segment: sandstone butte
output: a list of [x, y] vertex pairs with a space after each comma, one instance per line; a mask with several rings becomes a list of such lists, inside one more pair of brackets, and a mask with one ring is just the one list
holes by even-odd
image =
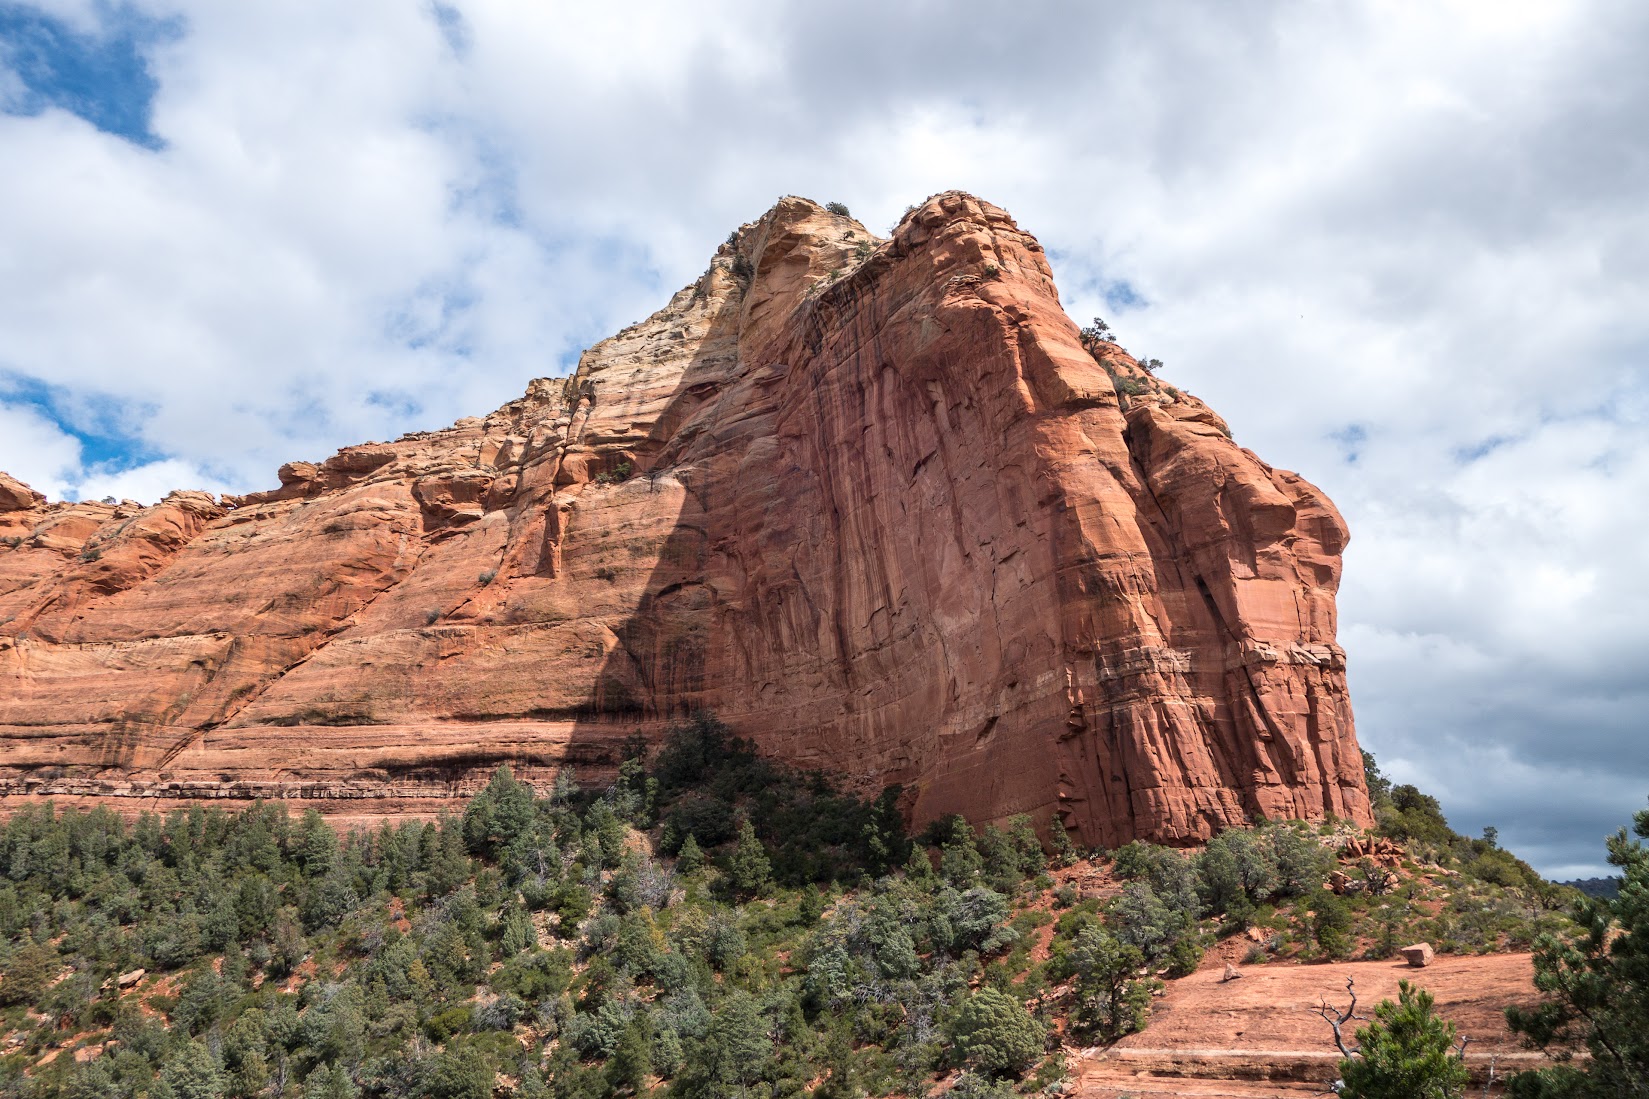
[[788, 198], [728, 239], [704, 274], [651, 317], [590, 348], [570, 379], [540, 380], [494, 414], [280, 468], [280, 488], [237, 498], [177, 491], [157, 505], [52, 502], [0, 476], [0, 806], [99, 799], [123, 809], [270, 797], [360, 821], [451, 807], [503, 760], [538, 783], [569, 763], [587, 778], [613, 768], [623, 741], [705, 708], [775, 757], [840, 773], [867, 794], [899, 782], [913, 824], [958, 811], [979, 823], [1029, 812], [1042, 828], [1060, 820], [1079, 843], [1194, 842], [1226, 825], [1266, 817], [1371, 819], [1334, 617], [1345, 523], [1320, 490], [1237, 446], [1210, 407], [1157, 381], [1114, 344], [1089, 352], [1061, 306], [1042, 247], [1000, 208], [953, 191], [912, 210], [886, 240], [806, 199]]

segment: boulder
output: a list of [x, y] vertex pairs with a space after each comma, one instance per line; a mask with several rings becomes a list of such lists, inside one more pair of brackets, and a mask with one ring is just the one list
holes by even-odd
[[23, 511], [34, 508], [45, 502], [45, 497], [22, 482], [0, 471], [0, 513]]
[[1421, 943], [1401, 948], [1401, 952], [1410, 967], [1420, 968], [1429, 965], [1434, 956], [1434, 952], [1429, 943]]

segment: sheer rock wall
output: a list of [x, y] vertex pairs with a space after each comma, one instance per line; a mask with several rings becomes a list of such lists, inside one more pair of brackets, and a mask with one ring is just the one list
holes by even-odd
[[281, 468], [279, 490], [223, 500], [180, 491], [158, 505], [52, 504], [0, 474], [0, 806], [53, 796], [157, 807], [192, 798], [283, 797], [359, 820], [447, 808], [503, 760], [537, 781], [570, 763], [589, 778], [611, 769], [624, 738], [705, 707], [779, 757], [844, 773], [867, 792], [902, 782], [914, 822], [957, 811], [983, 822], [1026, 811], [1088, 843], [1191, 842], [1256, 815], [1370, 820], [1333, 607], [1346, 526], [1321, 491], [1238, 447], [1210, 408], [1146, 375], [1119, 347], [1086, 349], [1061, 307], [1042, 248], [999, 208], [953, 191], [912, 211], [886, 241], [806, 200], [788, 198], [728, 240], [706, 273], [652, 317], [589, 349], [572, 379], [533, 381], [526, 395], [486, 417]]

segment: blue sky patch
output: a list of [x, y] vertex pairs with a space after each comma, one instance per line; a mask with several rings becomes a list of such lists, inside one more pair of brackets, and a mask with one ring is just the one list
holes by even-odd
[[182, 32], [177, 20], [156, 20], [126, 8], [102, 7], [103, 24], [99, 33], [84, 34], [66, 23], [24, 5], [0, 2], [0, 63], [13, 72], [25, 91], [22, 96], [0, 105], [6, 113], [31, 116], [54, 106], [73, 113], [102, 131], [155, 151], [165, 144], [151, 129], [153, 99], [159, 86], [149, 70], [145, 50], [156, 43], [173, 39]]
[[1119, 312], [1147, 307], [1148, 302], [1127, 280], [1110, 282], [1104, 289], [1103, 294], [1106, 306], [1114, 312]]
[[369, 391], [364, 402], [370, 406], [384, 409], [403, 420], [412, 420], [424, 411], [422, 403], [413, 395], [403, 390], [391, 390], [386, 389]]
[[469, 31], [462, 14], [455, 6], [433, 0], [430, 9], [437, 26], [448, 46], [455, 56], [463, 57], [467, 54], [469, 46]]
[[1481, 459], [1515, 440], [1514, 436], [1498, 435], [1489, 436], [1471, 445], [1455, 448], [1451, 455], [1458, 464], [1466, 465]]
[[1366, 428], [1360, 424], [1353, 423], [1337, 431], [1329, 433], [1329, 438], [1340, 444], [1344, 451], [1344, 459], [1347, 464], [1356, 464], [1360, 457], [1360, 446], [1369, 437]]
[[133, 418], [128, 404], [106, 397], [77, 395], [26, 376], [0, 371], [0, 402], [29, 408], [80, 442], [83, 468], [97, 467], [109, 472], [119, 472], [163, 457], [126, 428]]

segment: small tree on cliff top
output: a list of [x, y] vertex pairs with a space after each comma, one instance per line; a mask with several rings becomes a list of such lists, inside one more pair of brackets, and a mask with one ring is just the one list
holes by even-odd
[[1116, 338], [1109, 325], [1101, 318], [1095, 316], [1091, 325], [1080, 330], [1080, 336], [1083, 347], [1091, 353], [1098, 351], [1102, 345], [1111, 345], [1116, 343]]

